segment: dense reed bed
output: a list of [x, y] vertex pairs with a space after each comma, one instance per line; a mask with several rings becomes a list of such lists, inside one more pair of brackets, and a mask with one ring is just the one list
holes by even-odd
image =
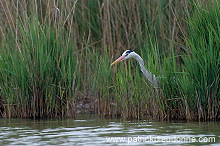
[[[98, 113], [100, 116], [145, 119], [168, 120], [172, 119], [187, 120], [218, 120], [220, 115], [219, 71], [220, 21], [219, 9], [220, 5], [218, 1], [194, 1], [184, 0], [180, 1], [122, 0], [74, 0], [58, 1], [54, 0], [42, 1], [34, 1], [18, 0], [12, 1], [0, 0], [0, 13], [1, 17], [0, 26], [1, 35], [0, 46], [0, 117], [38, 118], [51, 117], [66, 117], [75, 116], [80, 112]], [[111, 62], [118, 57], [128, 48], [140, 54], [145, 61], [146, 68], [158, 77], [160, 84], [160, 91], [157, 95], [139, 70], [137, 63], [133, 60], [129, 60], [114, 66], [110, 67]]]

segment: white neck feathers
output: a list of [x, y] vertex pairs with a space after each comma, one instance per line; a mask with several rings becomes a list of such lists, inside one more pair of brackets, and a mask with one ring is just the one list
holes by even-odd
[[145, 76], [148, 80], [153, 86], [154, 88], [158, 88], [158, 82], [155, 75], [145, 69], [144, 65], [144, 61], [143, 60], [139, 55], [135, 53], [132, 57], [138, 61], [140, 68], [140, 69]]

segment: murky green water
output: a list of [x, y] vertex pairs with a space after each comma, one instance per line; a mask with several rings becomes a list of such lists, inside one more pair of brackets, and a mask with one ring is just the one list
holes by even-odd
[[56, 120], [37, 120], [15, 119], [0, 119], [0, 145], [105, 145], [153, 145], [183, 145], [181, 144], [190, 145], [220, 145], [220, 123], [212, 122], [207, 123], [195, 122], [188, 123], [184, 122], [160, 122], [138, 121], [130, 121], [115, 119], [111, 120], [107, 119], [100, 119], [90, 115], [82, 116], [76, 119]]

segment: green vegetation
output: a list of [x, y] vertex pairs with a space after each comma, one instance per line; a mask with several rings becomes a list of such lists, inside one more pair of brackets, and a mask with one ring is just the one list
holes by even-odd
[[[201, 120], [218, 120], [220, 115], [219, 69], [220, 63], [220, 16], [219, 9], [220, 5], [218, 1], [192, 1], [186, 0], [169, 2], [165, 0], [157, 1], [146, 0], [132, 1], [122, 0], [118, 1], [102, 0], [76, 0], [58, 1], [54, 0], [42, 1], [35, 1], [17, 0], [13, 1], [1, 0], [0, 5], [0, 38], [0, 116], [8, 118], [12, 117], [31, 118], [58, 117], [74, 116], [79, 112], [93, 112], [106, 117], [122, 117], [126, 118], [166, 120], [172, 119]], [[145, 62], [146, 68], [157, 76], [160, 81], [160, 94], [155, 94], [153, 89], [141, 72], [136, 62], [131, 59], [110, 67], [111, 62], [118, 57], [127, 49], [133, 50], [141, 55]]]

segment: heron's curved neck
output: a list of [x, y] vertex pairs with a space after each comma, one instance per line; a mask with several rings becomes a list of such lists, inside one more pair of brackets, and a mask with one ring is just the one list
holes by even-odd
[[153, 86], [154, 88], [158, 88], [158, 83], [155, 75], [145, 69], [144, 65], [144, 61], [143, 60], [139, 55], [135, 53], [133, 56], [133, 58], [134, 58], [138, 61], [140, 68], [140, 69], [145, 76], [148, 80]]
[[144, 67], [144, 62], [142, 58], [137, 54], [135, 53], [136, 54], [132, 57], [134, 58], [138, 61], [139, 65], [143, 65]]

